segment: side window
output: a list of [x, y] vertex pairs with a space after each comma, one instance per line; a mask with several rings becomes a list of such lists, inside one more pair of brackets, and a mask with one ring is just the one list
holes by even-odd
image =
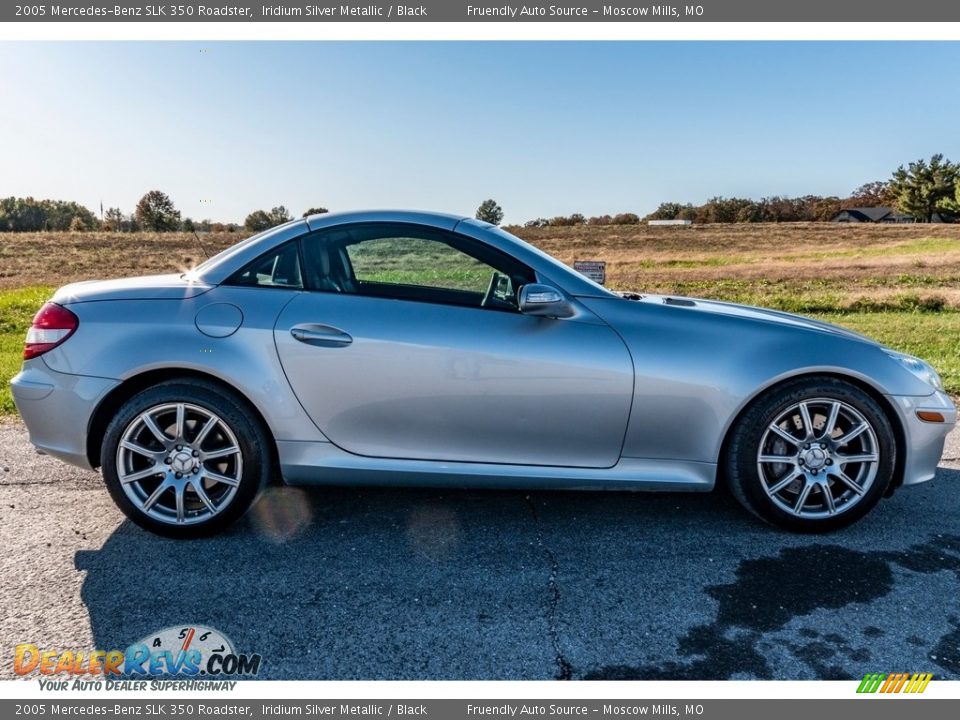
[[291, 241], [258, 258], [236, 273], [226, 283], [231, 285], [263, 287], [272, 287], [302, 289], [303, 283], [297, 241]]
[[307, 285], [312, 289], [398, 299], [514, 311], [517, 307], [516, 294], [521, 285], [534, 280], [534, 274], [530, 269], [513, 259], [483, 244], [458, 235], [416, 226], [370, 224], [318, 233], [304, 239], [303, 247]]
[[440, 241], [415, 237], [386, 237], [372, 239], [348, 246], [346, 250], [356, 281], [360, 283], [398, 284], [484, 293], [490, 281], [493, 268], [470, 256]]

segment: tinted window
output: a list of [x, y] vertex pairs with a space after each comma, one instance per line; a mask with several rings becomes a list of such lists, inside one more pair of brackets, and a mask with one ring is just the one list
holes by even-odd
[[303, 285], [297, 241], [289, 242], [274, 250], [256, 259], [228, 280], [228, 284], [244, 286], [293, 288], [301, 289]]
[[441, 241], [414, 237], [389, 237], [372, 239], [345, 247], [356, 281], [364, 283], [399, 284], [472, 291], [481, 293], [486, 291], [493, 268]]
[[476, 241], [450, 233], [415, 226], [370, 224], [322, 232], [306, 237], [303, 246], [308, 287], [318, 290], [497, 309], [516, 309], [516, 290], [523, 284], [533, 280], [533, 273], [522, 264]]

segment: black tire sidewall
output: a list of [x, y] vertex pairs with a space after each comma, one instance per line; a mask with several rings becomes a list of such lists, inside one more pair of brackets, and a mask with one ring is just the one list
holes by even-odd
[[[731, 442], [726, 463], [729, 482], [735, 496], [753, 513], [772, 524], [797, 532], [828, 532], [848, 526], [863, 517], [880, 501], [893, 479], [896, 465], [896, 440], [889, 419], [881, 407], [869, 394], [857, 387], [832, 377], [792, 382], [768, 392], [750, 406], [739, 420]], [[816, 398], [827, 398], [841, 401], [855, 408], [871, 425], [878, 442], [880, 458], [875, 481], [855, 506], [834, 516], [820, 519], [798, 517], [781, 509], [768, 496], [759, 475], [756, 462], [758, 448], [767, 428], [779, 415], [798, 402]]]
[[[250, 507], [269, 477], [271, 466], [270, 446], [264, 429], [243, 402], [228, 392], [210, 383], [183, 380], [165, 382], [141, 391], [124, 403], [108, 426], [101, 447], [102, 474], [111, 497], [129, 519], [149, 531], [168, 537], [185, 539], [216, 534], [239, 519]], [[241, 450], [243, 461], [243, 473], [236, 494], [228, 506], [205, 522], [187, 525], [172, 525], [154, 519], [145, 514], [131, 501], [122, 488], [116, 466], [117, 451], [124, 432], [139, 414], [150, 407], [172, 402], [185, 402], [203, 407], [221, 418], [235, 434]]]

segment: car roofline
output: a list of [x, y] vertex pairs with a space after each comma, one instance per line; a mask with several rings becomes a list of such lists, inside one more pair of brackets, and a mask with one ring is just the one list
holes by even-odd
[[265, 253], [297, 237], [326, 228], [367, 223], [392, 223], [416, 225], [452, 232], [456, 231], [508, 254], [529, 265], [546, 280], [559, 286], [573, 296], [590, 297], [616, 297], [613, 293], [589, 280], [532, 245], [488, 223], [465, 216], [436, 212], [401, 210], [360, 210], [317, 214], [278, 226], [248, 239], [210, 259], [187, 276], [191, 280], [217, 285], [223, 283], [234, 273]]
[[468, 216], [428, 211], [400, 210], [382, 209], [384, 210], [362, 210], [317, 214], [309, 216], [305, 219], [311, 231], [335, 225], [369, 222], [390, 222], [416, 224], [452, 231], [462, 221]]

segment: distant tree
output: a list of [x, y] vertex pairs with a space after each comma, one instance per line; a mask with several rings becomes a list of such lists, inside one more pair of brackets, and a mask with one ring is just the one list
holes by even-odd
[[737, 222], [741, 212], [743, 212], [754, 203], [750, 199], [736, 198], [713, 197], [701, 208], [697, 215], [697, 222], [718, 223], [732, 223]]
[[595, 225], [604, 226], [613, 224], [614, 219], [610, 214], [605, 214], [600, 216], [593, 216], [587, 219], [587, 225]]
[[[829, 221], [838, 214], [842, 210], [846, 203], [838, 197], [834, 196], [817, 198], [811, 205], [810, 210], [811, 216], [809, 219], [816, 221]], [[888, 201], [886, 205], [892, 205], [893, 201]]]
[[737, 209], [736, 218], [736, 222], [741, 223], [760, 222], [762, 219], [762, 209], [759, 203], [751, 202], [748, 204], [743, 205]]
[[113, 207], [107, 209], [104, 215], [104, 220], [103, 225], [105, 230], [113, 231], [117, 231], [121, 230], [124, 220], [124, 214], [119, 208]]
[[498, 205], [496, 201], [492, 199], [487, 199], [481, 203], [476, 212], [476, 219], [496, 225], [498, 225], [502, 222], [504, 215], [502, 208]]
[[182, 220], [181, 227], [182, 231], [190, 233], [196, 232], [196, 226], [193, 220], [189, 217]]
[[864, 184], [855, 189], [848, 199], [847, 207], [887, 207], [896, 204], [896, 199], [891, 191], [890, 184], [885, 181], [872, 181]]
[[216, 222], [211, 224], [210, 228], [211, 232], [220, 233], [227, 231], [226, 225], [220, 222]]
[[677, 219], [680, 213], [684, 210], [684, 206], [679, 203], [671, 202], [665, 202], [660, 204], [656, 210], [644, 217], [645, 220], [668, 220]]
[[136, 207], [135, 214], [137, 221], [144, 229], [161, 232], [175, 230], [180, 226], [180, 212], [175, 207], [169, 196], [158, 190], [153, 190], [148, 192], [141, 198]]
[[777, 196], [761, 198], [758, 204], [760, 211], [760, 216], [757, 221], [766, 222], [794, 222], [802, 219], [804, 202], [799, 199]]
[[631, 213], [620, 213], [613, 217], [612, 224], [617, 225], [634, 225], [639, 224], [640, 220], [639, 216], [634, 213]]
[[945, 160], [942, 154], [934, 154], [928, 162], [923, 159], [910, 163], [906, 169], [901, 165], [893, 174], [890, 184], [890, 191], [896, 199], [899, 210], [921, 221], [930, 222], [934, 213], [940, 210], [949, 210], [957, 191], [956, 187], [960, 179], [960, 166]]
[[307, 210], [303, 213], [302, 217], [307, 217], [312, 215], [321, 214], [325, 214], [329, 212], [328, 208], [320, 207], [315, 208], [311, 208]]
[[292, 217], [287, 209], [283, 205], [272, 208], [268, 214], [270, 218], [272, 226], [279, 225], [290, 221]]
[[86, 224], [80, 216], [74, 216], [71, 221], [68, 229], [72, 232], [81, 232], [85, 231], [89, 229]]
[[257, 210], [248, 215], [245, 220], [244, 225], [246, 229], [252, 232], [260, 232], [268, 229], [274, 225], [270, 216], [265, 210]]
[[21, 198], [17, 197], [0, 198], [0, 231], [13, 231], [68, 230], [74, 218], [79, 217], [87, 229], [95, 229], [100, 226], [97, 218], [90, 210], [74, 202], [54, 200], [38, 200], [32, 197]]

